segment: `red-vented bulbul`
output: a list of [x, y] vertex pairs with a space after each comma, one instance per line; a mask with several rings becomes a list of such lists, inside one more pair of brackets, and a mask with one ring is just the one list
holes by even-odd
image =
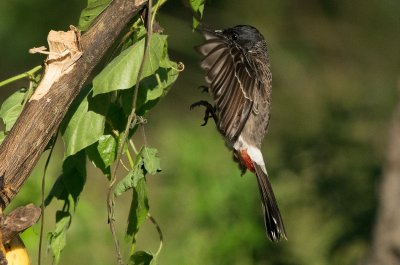
[[229, 148], [233, 150], [235, 160], [239, 163], [243, 173], [248, 169], [256, 175], [262, 200], [266, 230], [268, 237], [273, 241], [277, 241], [282, 238], [286, 238], [284, 226], [278, 206], [268, 176], [261, 150], [262, 141], [267, 131], [270, 119], [271, 89], [272, 78], [266, 41], [259, 31], [255, 27], [244, 25], [240, 25], [224, 30], [212, 30], [203, 28], [199, 30], [207, 40], [196, 48], [204, 57], [201, 62], [201, 68], [207, 72], [205, 78], [208, 85], [208, 90], [212, 97], [214, 105], [209, 104], [206, 100], [192, 104], [191, 108], [202, 105], [206, 107], [206, 111], [203, 126], [207, 123], [208, 118], [212, 117], [215, 121], [219, 131], [223, 136]]

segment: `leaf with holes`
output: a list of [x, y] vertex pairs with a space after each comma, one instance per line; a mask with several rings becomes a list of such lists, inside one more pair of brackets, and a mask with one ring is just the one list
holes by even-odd
[[160, 162], [160, 160], [158, 156], [158, 150], [154, 148], [147, 147], [143, 147], [142, 151], [142, 155], [144, 163], [144, 166], [146, 170], [149, 174], [154, 174], [160, 171], [161, 171]]
[[114, 196], [117, 197], [121, 195], [128, 190], [136, 187], [139, 180], [144, 178], [143, 165], [143, 160], [140, 152], [137, 156], [135, 161], [135, 165], [133, 169], [117, 184], [115, 189], [114, 192]]

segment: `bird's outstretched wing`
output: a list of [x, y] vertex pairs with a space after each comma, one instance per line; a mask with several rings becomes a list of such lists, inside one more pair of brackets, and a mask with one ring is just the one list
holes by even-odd
[[252, 109], [254, 92], [258, 83], [255, 73], [242, 49], [230, 41], [228, 41], [221, 31], [214, 31], [206, 29], [199, 30], [204, 36], [206, 40], [204, 43], [196, 47], [197, 51], [201, 53], [204, 57], [200, 65], [206, 72], [206, 81], [209, 85], [209, 91], [212, 96], [216, 106], [216, 114], [218, 119], [217, 126], [220, 131], [229, 141], [234, 142], [236, 141], [243, 128]]

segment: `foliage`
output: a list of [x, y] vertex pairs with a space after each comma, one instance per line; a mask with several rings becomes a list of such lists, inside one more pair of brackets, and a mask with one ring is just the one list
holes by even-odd
[[[168, 58], [167, 36], [162, 33], [155, 33], [150, 35], [148, 54], [144, 63], [144, 68], [139, 80], [139, 69], [144, 58], [146, 31], [142, 18], [139, 14], [131, 27], [129, 32], [119, 46], [122, 48], [120, 54], [114, 57], [97, 76], [93, 79], [93, 83], [85, 87], [68, 112], [60, 127], [60, 131], [64, 144], [64, 158], [61, 175], [57, 178], [45, 201], [46, 207], [55, 199], [63, 201], [62, 209], [56, 212], [56, 219], [55, 230], [48, 235], [48, 242], [54, 258], [54, 264], [59, 264], [61, 253], [66, 245], [66, 236], [73, 219], [73, 213], [77, 206], [86, 181], [86, 160], [91, 161], [93, 165], [101, 170], [111, 180], [111, 166], [116, 162], [118, 152], [125, 153], [129, 161], [129, 166], [124, 166], [128, 172], [117, 184], [113, 193], [113, 208], [116, 203], [116, 198], [130, 190], [132, 194], [131, 206], [129, 211], [126, 235], [131, 243], [131, 250], [129, 264], [149, 264], [154, 256], [148, 252], [135, 252], [136, 235], [140, 227], [148, 217], [149, 207], [147, 195], [146, 178], [147, 174], [155, 174], [161, 170], [159, 160], [156, 149], [143, 146], [133, 159], [131, 154], [137, 150], [131, 141], [131, 146], [121, 150], [125, 128], [128, 128], [129, 139], [140, 125], [139, 120], [145, 120], [144, 115], [155, 106], [159, 99], [167, 93], [168, 89], [177, 79], [181, 66]], [[31, 94], [25, 89], [14, 93], [2, 104], [0, 111], [0, 117], [5, 125], [5, 130], [1, 136], [1, 140], [12, 127], [22, 110], [24, 104]], [[107, 7], [110, 1], [89, 0], [88, 5], [82, 12], [79, 22], [79, 29], [86, 31], [99, 14]], [[136, 120], [131, 124], [127, 124], [129, 115], [132, 109], [136, 110]], [[140, 82], [137, 101], [132, 103], [137, 82]], [[161, 5], [166, 1], [161, 0], [153, 10], [154, 14]], [[32, 78], [32, 89], [37, 85], [38, 78]]]
[[193, 12], [194, 12], [193, 21], [193, 28], [196, 29], [199, 24], [199, 22], [201, 19], [203, 15], [204, 9], [205, 0], [189, 0], [190, 6]]
[[0, 109], [0, 117], [5, 125], [5, 131], [9, 131], [12, 127], [17, 119], [19, 115], [22, 110], [22, 104], [24, 100], [25, 96], [25, 92], [20, 90], [13, 94], [6, 100], [3, 103]]
[[78, 28], [82, 31], [86, 31], [88, 30], [90, 26], [99, 14], [108, 6], [111, 1], [112, 0], [90, 0], [92, 1], [88, 1], [88, 4], [86, 8], [82, 10], [79, 20], [79, 24]]

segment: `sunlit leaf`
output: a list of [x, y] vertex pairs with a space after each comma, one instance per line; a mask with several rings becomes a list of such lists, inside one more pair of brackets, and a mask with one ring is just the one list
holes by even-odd
[[199, 24], [199, 21], [197, 17], [202, 18], [204, 9], [204, 6], [205, 0], [189, 0], [190, 6], [193, 11], [193, 12], [197, 15], [193, 16], [193, 29], [196, 29]]
[[[62, 140], [63, 138], [65, 149], [65, 157], [72, 155], [98, 141], [98, 140], [103, 134], [105, 123], [105, 117], [101, 114], [89, 109], [89, 103], [88, 99], [92, 95], [87, 95], [89, 96], [83, 98], [78, 107], [73, 113], [71, 118], [63, 124], [61, 128]], [[107, 103], [103, 103], [105, 104], [103, 108], [107, 107]], [[95, 102], [96, 97], [92, 102]]]
[[110, 62], [93, 80], [93, 89], [94, 95], [100, 94], [123, 89], [127, 89], [131, 87], [135, 84], [143, 54], [145, 40], [142, 39], [130, 47], [125, 50]]
[[25, 93], [25, 92], [18, 91], [14, 93], [4, 101], [0, 109], [0, 117], [3, 121], [5, 125], [5, 130], [7, 131], [11, 130], [12, 127], [20, 114], [22, 110], [22, 104], [24, 99]]
[[90, 26], [96, 18], [109, 4], [112, 0], [88, 0], [88, 4], [86, 8], [82, 10], [79, 20], [79, 23], [78, 28], [82, 31], [87, 31]]
[[152, 74], [160, 67], [160, 62], [164, 61], [165, 55], [164, 51], [167, 46], [167, 35], [163, 35], [156, 33], [151, 35], [151, 39], [149, 49], [149, 53], [146, 61], [144, 67], [143, 74], [143, 78]]
[[204, 5], [205, 0], [189, 0], [190, 5], [193, 11], [198, 12], [201, 14], [203, 13]]
[[200, 24], [199, 20], [195, 17], [193, 15], [192, 21], [193, 19], [192, 24], [193, 29], [197, 29], [198, 25]]
[[99, 153], [98, 148], [97, 150], [98, 143], [98, 142], [86, 148], [85, 149], [87, 155], [89, 160], [90, 160], [95, 167], [100, 169], [103, 173], [105, 175], [109, 178], [111, 173], [111, 170], [109, 166], [106, 166], [102, 158]]
[[117, 144], [117, 140], [111, 135], [102, 135], [99, 140], [97, 147], [97, 149], [106, 167], [110, 166], [115, 160], [116, 158], [118, 148]]
[[[111, 92], [112, 91], [127, 89], [134, 87], [136, 83], [138, 74], [144, 51], [145, 39], [143, 38], [130, 47], [125, 50], [103, 69], [101, 73], [94, 78], [93, 83], [93, 89], [94, 95]], [[159, 68], [161, 60], [163, 62], [164, 49], [166, 42], [167, 36], [155, 33], [152, 36], [150, 43], [149, 52], [141, 77], [143, 79], [153, 74]]]
[[158, 152], [157, 149], [154, 148], [144, 147], [142, 151], [142, 155], [144, 163], [144, 166], [146, 170], [149, 174], [154, 174], [161, 170], [160, 164], [160, 160], [158, 156]]
[[[155, 74], [147, 78], [142, 80], [141, 83], [136, 106], [138, 115], [143, 115], [152, 108], [157, 103], [159, 99], [167, 93], [169, 87], [175, 82], [178, 77], [179, 72], [174, 68], [170, 68], [168, 69], [159, 67]], [[125, 112], [129, 113], [132, 107], [132, 99], [133, 93], [129, 93], [122, 98], [123, 107]]]

